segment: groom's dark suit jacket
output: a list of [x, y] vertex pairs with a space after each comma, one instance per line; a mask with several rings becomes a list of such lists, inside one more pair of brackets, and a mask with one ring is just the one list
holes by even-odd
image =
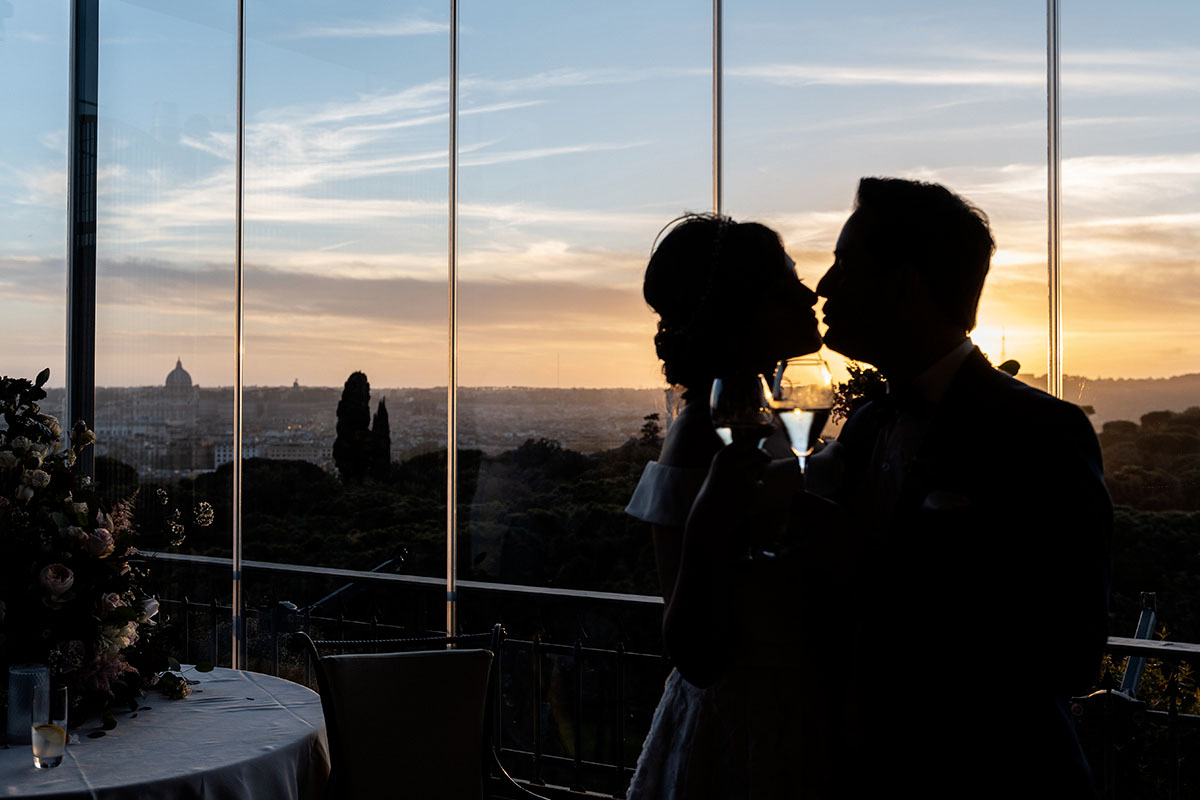
[[838, 498], [856, 522], [863, 542], [856, 596], [850, 599], [855, 652], [846, 720], [851, 743], [848, 796], [879, 796], [907, 788], [924, 797], [1091, 797], [1091, 780], [1069, 716], [1066, 698], [1086, 692], [1097, 677], [1107, 630], [1108, 570], [1113, 507], [1103, 481], [1098, 441], [1083, 411], [995, 370], [977, 349], [967, 357], [946, 392], [903, 470], [891, 509], [870, 509], [878, 497], [863, 493], [879, 463], [871, 454], [896, 409], [891, 401], [869, 403], [850, 419], [839, 439], [845, 448], [846, 478]]

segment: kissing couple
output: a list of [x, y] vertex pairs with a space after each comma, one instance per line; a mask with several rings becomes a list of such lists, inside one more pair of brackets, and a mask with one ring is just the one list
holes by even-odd
[[[1083, 411], [995, 369], [969, 338], [995, 245], [985, 213], [941, 185], [891, 178], [863, 178], [834, 250], [834, 261], [813, 291], [802, 284], [776, 233], [760, 224], [710, 215], [685, 216], [657, 245], [646, 270], [643, 296], [659, 317], [654, 344], [668, 382], [682, 388], [681, 407], [668, 431], [658, 460], [648, 464], [626, 511], [651, 525], [664, 602], [664, 643], [672, 668], [629, 789], [629, 800], [724, 800], [738, 798], [1012, 798], [1093, 798], [1097, 794], [1068, 709], [1069, 698], [1086, 692], [1097, 677], [1106, 637], [1112, 511], [1096, 436]], [[801, 471], [795, 457], [772, 458], [755, 445], [725, 443], [714, 431], [709, 399], [713, 380], [732, 375], [773, 374], [779, 361], [817, 351], [822, 344], [813, 307], [824, 297], [825, 346], [881, 372], [887, 389], [855, 409], [837, 437]], [[778, 558], [746, 560], [748, 542], [764, 528], [779, 531], [789, 547]]]

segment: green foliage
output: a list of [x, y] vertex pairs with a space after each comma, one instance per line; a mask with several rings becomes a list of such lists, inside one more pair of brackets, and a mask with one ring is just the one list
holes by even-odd
[[877, 369], [852, 361], [847, 361], [846, 368], [850, 378], [845, 382], [834, 385], [834, 403], [831, 416], [835, 422], [848, 419], [862, 406], [886, 393], [886, 380]]
[[644, 423], [640, 431], [638, 442], [642, 445], [661, 448], [663, 441], [661, 427], [659, 423], [659, 414], [656, 412], [643, 417]]
[[1183, 412], [1157, 411], [1143, 415], [1139, 423], [1126, 420], [1109, 421], [1104, 424], [1098, 438], [1102, 448], [1107, 483], [1115, 503], [1145, 510], [1200, 510], [1200, 408], [1194, 407]]
[[1157, 592], [1160, 616], [1170, 628], [1174, 640], [1200, 642], [1200, 512], [1153, 512], [1117, 507], [1114, 516], [1111, 593], [1110, 607], [1112, 615], [1110, 634], [1128, 636], [1135, 630], [1141, 606], [1140, 594], [1144, 591]]

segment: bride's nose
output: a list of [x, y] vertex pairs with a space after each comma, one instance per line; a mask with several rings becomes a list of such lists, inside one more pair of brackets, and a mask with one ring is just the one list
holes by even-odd
[[799, 298], [806, 306], [814, 306], [818, 298], [817, 293], [802, 283], [799, 283]]

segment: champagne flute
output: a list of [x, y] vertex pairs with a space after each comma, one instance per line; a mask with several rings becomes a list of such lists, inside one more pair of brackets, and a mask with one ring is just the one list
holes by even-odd
[[715, 432], [727, 446], [735, 442], [748, 442], [757, 447], [774, 430], [774, 417], [763, 387], [761, 375], [746, 374], [737, 376], [713, 379], [710, 400], [710, 413]]
[[806, 468], [807, 457], [812, 453], [830, 416], [834, 400], [831, 371], [823, 358], [814, 355], [781, 361], [775, 372], [770, 394], [770, 406], [782, 424], [788, 437], [793, 454], [797, 457], [802, 471]]

